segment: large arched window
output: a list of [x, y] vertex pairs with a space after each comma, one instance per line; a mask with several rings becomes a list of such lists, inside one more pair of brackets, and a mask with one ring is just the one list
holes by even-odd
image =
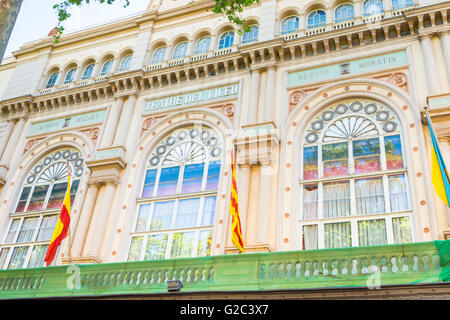
[[188, 46], [188, 42], [186, 41], [184, 41], [179, 43], [175, 46], [173, 54], [172, 59], [180, 59], [186, 56]]
[[307, 28], [314, 28], [318, 27], [325, 26], [326, 22], [326, 15], [325, 11], [321, 10], [315, 10], [308, 15], [307, 24]]
[[194, 54], [198, 54], [203, 53], [209, 51], [210, 47], [211, 38], [210, 36], [207, 36], [200, 38], [196, 43]]
[[92, 75], [95, 64], [94, 63], [90, 63], [92, 64], [87, 65], [84, 70], [82, 76], [81, 80], [85, 80], [90, 78]]
[[242, 44], [254, 42], [258, 40], [258, 29], [259, 29], [258, 25], [253, 25], [251, 26], [250, 27], [250, 31], [246, 32], [244, 31], [243, 35], [242, 36]]
[[396, 10], [407, 7], [415, 5], [413, 0], [392, 0], [392, 9], [395, 10]]
[[155, 64], [163, 62], [164, 60], [167, 47], [165, 46], [164, 46], [156, 49], [153, 53], [152, 57], [151, 64]]
[[380, 14], [384, 12], [382, 0], [367, 0], [363, 2], [363, 16], [370, 16]]
[[234, 42], [234, 33], [233, 31], [229, 31], [222, 34], [219, 39], [219, 44], [218, 49], [223, 49], [228, 48], [232, 46]]
[[103, 63], [101, 71], [100, 76], [104, 76], [109, 74], [111, 71], [114, 59], [109, 59]]
[[133, 55], [131, 54], [128, 55], [122, 58], [119, 68], [119, 71], [125, 71], [129, 70], [132, 58]]
[[335, 19], [334, 19], [336, 23], [341, 22], [352, 20], [354, 19], [354, 9], [352, 4], [350, 4], [346, 3], [346, 4], [339, 5], [335, 10]]
[[64, 84], [71, 83], [74, 79], [77, 69], [78, 68], [71, 68], [67, 73], [64, 80]]
[[59, 72], [55, 72], [53, 73], [49, 76], [49, 77], [47, 81], [46, 88], [50, 88], [54, 86], [55, 86], [57, 79], [59, 75]]
[[296, 16], [289, 16], [282, 21], [281, 26], [281, 34], [287, 34], [297, 32], [299, 27], [299, 18]]
[[166, 137], [156, 146], [151, 155], [147, 166], [144, 183], [138, 204], [137, 217], [132, 234], [128, 260], [149, 260], [201, 256], [209, 255], [211, 242], [215, 207], [218, 186], [222, 152], [222, 141], [219, 135], [213, 130], [207, 127], [199, 127], [193, 126], [176, 130]]
[[323, 111], [311, 121], [304, 136], [303, 145], [301, 191], [302, 202], [300, 220], [303, 249], [331, 248], [376, 245], [392, 243], [406, 243], [412, 241], [411, 214], [409, 200], [407, 172], [403, 154], [400, 122], [395, 113], [388, 107], [381, 103], [363, 99], [353, 99], [337, 103]]
[[44, 266], [44, 260], [48, 246], [54, 230], [64, 198], [67, 187], [68, 161], [71, 174], [71, 202], [73, 203], [84, 168], [84, 160], [78, 150], [71, 148], [64, 148], [55, 151], [45, 156], [31, 169], [26, 178], [13, 214], [11, 214], [6, 235], [1, 239], [0, 250], [0, 269], [12, 269], [38, 267]]

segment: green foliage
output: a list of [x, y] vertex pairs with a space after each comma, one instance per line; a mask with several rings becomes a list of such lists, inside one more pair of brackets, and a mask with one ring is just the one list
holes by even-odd
[[[242, 28], [246, 32], [250, 32], [250, 26], [245, 25], [245, 20], [238, 15], [243, 12], [244, 8], [260, 2], [260, 0], [215, 0], [215, 4], [212, 8], [212, 12], [218, 14], [224, 14], [230, 22]], [[64, 31], [62, 23], [71, 17], [70, 8], [74, 6], [80, 7], [84, 4], [88, 4], [92, 2], [111, 4], [115, 3], [117, 0], [64, 0], [52, 7], [56, 10], [58, 17], [57, 33], [54, 37], [57, 44], [60, 40], [60, 38]], [[131, 0], [121, 0], [125, 9], [129, 5]], [[242, 34], [241, 28], [237, 33]], [[195, 5], [195, 2], [191, 2], [192, 5]]]
[[335, 143], [337, 144], [323, 145], [322, 148], [322, 157], [324, 161], [329, 160], [341, 159], [345, 159], [348, 157], [348, 153], [347, 149], [348, 147], [347, 143]]

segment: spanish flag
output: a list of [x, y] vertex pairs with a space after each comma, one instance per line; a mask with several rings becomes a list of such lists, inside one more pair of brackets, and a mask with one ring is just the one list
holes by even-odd
[[235, 246], [239, 249], [240, 253], [244, 251], [244, 243], [242, 235], [240, 218], [239, 217], [239, 213], [238, 198], [235, 168], [233, 151], [231, 149], [231, 159], [232, 181], [230, 203], [230, 214], [232, 217], [232, 225], [231, 229], [232, 233], [232, 241]]
[[444, 161], [442, 154], [441, 154], [437, 139], [432, 126], [429, 117], [427, 110], [425, 110], [428, 124], [431, 136], [432, 144], [431, 154], [432, 174], [432, 183], [434, 186], [436, 192], [441, 199], [446, 205], [446, 206], [450, 207], [450, 183], [448, 173]]
[[70, 172], [68, 172], [68, 176], [67, 189], [64, 200], [58, 220], [52, 237], [48, 248], [47, 253], [45, 258], [46, 266], [50, 265], [54, 259], [57, 250], [63, 239], [65, 239], [68, 233], [70, 221]]

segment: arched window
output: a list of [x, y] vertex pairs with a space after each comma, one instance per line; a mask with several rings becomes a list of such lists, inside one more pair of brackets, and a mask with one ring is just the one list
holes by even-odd
[[413, 0], [392, 0], [392, 4], [393, 10], [396, 10], [407, 7], [415, 5]]
[[343, 5], [339, 5], [335, 10], [335, 22], [342, 22], [352, 20], [354, 19], [354, 9], [352, 4], [341, 4]]
[[188, 46], [188, 42], [186, 41], [184, 41], [179, 43], [175, 46], [172, 59], [178, 59], [182, 58], [186, 56]]
[[124, 71], [129, 70], [131, 61], [132, 59], [133, 54], [129, 54], [122, 59], [119, 67], [119, 71]]
[[77, 69], [78, 68], [71, 68], [67, 73], [64, 80], [64, 84], [71, 83], [74, 79]]
[[163, 46], [164, 47], [160, 47], [155, 50], [152, 57], [151, 64], [155, 64], [163, 62], [164, 60], [167, 47]]
[[317, 10], [312, 12], [308, 15], [307, 24], [307, 28], [314, 28], [324, 26], [326, 23], [326, 15], [325, 11], [321, 10]]
[[51, 74], [48, 79], [46, 86], [46, 88], [50, 88], [54, 86], [55, 86], [57, 79], [59, 75], [59, 72], [55, 72]]
[[128, 261], [177, 258], [209, 255], [211, 242], [215, 208], [222, 154], [222, 140], [215, 131], [207, 127], [199, 127], [193, 126], [175, 130], [158, 144], [153, 151], [148, 162], [141, 197], [138, 201], [138, 210], [128, 256]]
[[67, 187], [68, 161], [71, 174], [71, 204], [74, 201], [81, 177], [84, 171], [84, 160], [78, 150], [71, 148], [63, 148], [55, 151], [45, 156], [31, 169], [26, 178], [14, 212], [11, 216], [7, 232], [0, 245], [0, 269], [10, 269], [40, 267], [44, 266], [44, 258], [55, 227], [64, 198]]
[[251, 31], [247, 32], [244, 31], [242, 39], [242, 43], [247, 43], [254, 42], [258, 40], [258, 29], [259, 29], [258, 25], [252, 25], [254, 26], [250, 26], [250, 30]]
[[412, 241], [411, 212], [409, 201], [407, 172], [403, 153], [400, 121], [392, 110], [382, 103], [361, 99], [353, 99], [334, 104], [314, 118], [307, 127], [303, 143], [303, 159], [301, 188], [302, 210], [300, 223], [303, 236], [302, 242], [305, 249], [330, 248], [377, 245], [392, 243], [406, 243]]
[[87, 65], [84, 70], [82, 76], [81, 80], [85, 80], [90, 78], [92, 75], [95, 64], [94, 63], [90, 63], [92, 64]]
[[101, 71], [100, 76], [104, 76], [110, 73], [112, 68], [113, 62], [115, 60], [111, 59], [108, 59], [110, 60], [105, 61], [102, 67]]
[[201, 38], [196, 42], [196, 45], [194, 54], [198, 54], [203, 53], [209, 51], [210, 47], [211, 38], [210, 36], [206, 36]]
[[384, 12], [382, 0], [367, 0], [363, 2], [363, 16], [370, 16], [380, 14]]
[[281, 24], [281, 34], [286, 34], [293, 33], [298, 31], [299, 23], [299, 18], [296, 16], [291, 16], [284, 19]]
[[234, 42], [234, 33], [233, 31], [229, 31], [229, 32], [224, 33], [220, 36], [219, 40], [219, 44], [218, 49], [223, 49], [228, 48], [232, 46]]

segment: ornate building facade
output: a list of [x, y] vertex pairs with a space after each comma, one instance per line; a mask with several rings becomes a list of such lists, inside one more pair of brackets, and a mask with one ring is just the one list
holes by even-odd
[[[290, 252], [320, 255], [321, 249], [335, 249], [344, 254], [358, 248], [384, 248], [372, 264], [389, 273], [399, 267], [414, 269], [417, 255], [422, 273], [428, 260], [433, 271], [442, 267], [433, 252], [426, 259], [416, 253], [393, 261], [389, 249], [449, 238], [450, 209], [438, 198], [431, 183], [430, 134], [424, 118], [424, 106], [428, 106], [444, 158], [450, 164], [449, 126], [450, 90], [450, 3], [446, 1], [381, 0], [323, 1], [264, 0], [243, 11], [251, 30], [241, 33], [223, 17], [210, 13], [211, 1], [200, 1], [191, 6], [188, 1], [152, 0], [146, 13], [63, 36], [57, 45], [51, 36], [24, 45], [0, 66], [0, 109], [2, 114], [0, 156], [0, 270], [40, 270], [59, 213], [67, 185], [67, 171], [71, 170], [72, 213], [70, 241], [64, 241], [52, 266], [118, 263], [179, 261], [191, 257], [223, 258], [237, 252], [231, 241], [229, 207], [231, 177], [230, 150], [235, 148], [240, 215], [246, 252], [263, 254]], [[287, 275], [332, 274], [366, 274], [363, 260], [333, 267], [334, 260], [314, 262], [257, 265], [259, 280], [279, 272]], [[12, 291], [36, 290], [36, 279], [19, 288], [12, 285], [27, 275], [11, 277], [0, 271], [0, 286]], [[194, 279], [216, 279], [222, 275], [199, 268]], [[135, 276], [153, 283], [154, 275]], [[165, 274], [169, 269], [155, 284], [177, 276]], [[185, 273], [184, 282], [195, 281]], [[89, 287], [89, 276], [81, 283]], [[131, 283], [134, 276], [124, 275]]]

